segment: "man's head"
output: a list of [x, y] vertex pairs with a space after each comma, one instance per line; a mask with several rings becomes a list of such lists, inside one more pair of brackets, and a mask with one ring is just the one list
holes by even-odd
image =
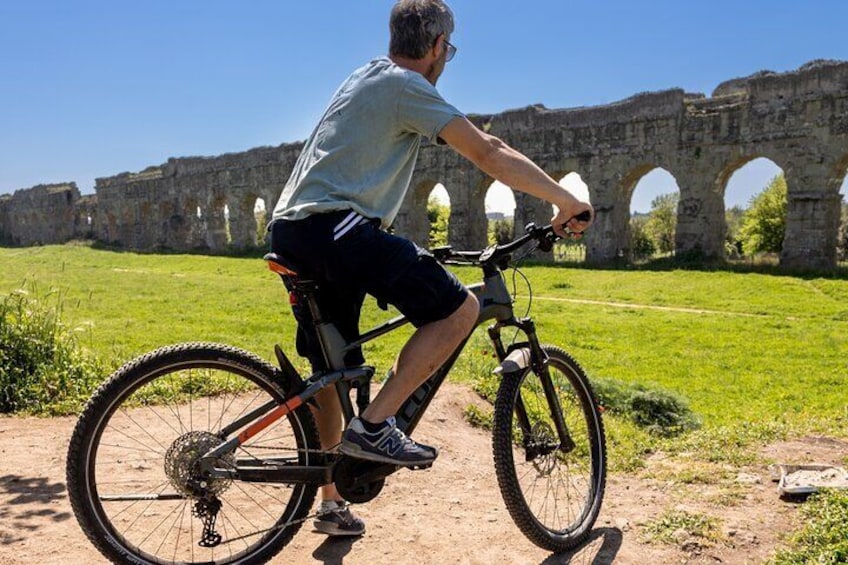
[[392, 10], [390, 20], [390, 29], [391, 35], [389, 53], [390, 57], [419, 61], [428, 57], [435, 57], [424, 74], [427, 79], [434, 84], [444, 68], [445, 61], [449, 48], [447, 42], [454, 29], [454, 20], [452, 10], [441, 0], [398, 0]]

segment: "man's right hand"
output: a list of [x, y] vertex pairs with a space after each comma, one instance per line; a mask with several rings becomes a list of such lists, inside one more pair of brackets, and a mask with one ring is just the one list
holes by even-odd
[[594, 220], [594, 209], [588, 202], [584, 202], [572, 197], [571, 201], [561, 207], [557, 206], [557, 212], [554, 216], [551, 221], [552, 226], [556, 234], [563, 238], [572, 237], [579, 237], [584, 231], [590, 227]]

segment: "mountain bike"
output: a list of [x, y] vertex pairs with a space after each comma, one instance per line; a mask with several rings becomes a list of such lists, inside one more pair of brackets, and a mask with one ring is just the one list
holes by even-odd
[[[119, 563], [259, 563], [269, 560], [289, 542], [310, 515], [318, 487], [333, 482], [347, 501], [358, 504], [373, 499], [398, 466], [355, 459], [333, 450], [322, 450], [310, 406], [316, 405], [315, 394], [326, 387], [336, 387], [347, 423], [369, 405], [373, 366], [345, 367], [343, 354], [406, 324], [402, 316], [391, 319], [347, 343], [331, 322], [323, 319], [314, 299], [316, 282], [300, 279], [278, 256], [266, 255], [270, 269], [282, 276], [294, 297], [309, 306], [329, 370], [302, 378], [278, 345], [275, 349], [278, 367], [242, 349], [214, 343], [187, 343], [161, 348], [126, 363], [98, 388], [84, 408], [72, 435], [67, 458], [67, 486], [73, 510], [86, 536], [106, 558]], [[511, 243], [471, 252], [440, 248], [431, 251], [441, 263], [478, 265], [484, 281], [469, 287], [480, 303], [478, 325], [488, 323], [488, 334], [500, 364], [495, 371], [500, 379], [494, 407], [492, 429], [495, 473], [506, 506], [517, 527], [536, 545], [556, 553], [575, 548], [587, 539], [601, 507], [605, 487], [606, 449], [601, 411], [582, 367], [561, 348], [540, 344], [532, 318], [515, 316], [504, 272], [516, 263], [511, 254], [522, 248], [550, 250], [557, 237], [551, 228], [528, 225], [525, 234]], [[396, 415], [398, 428], [410, 435], [462, 350], [463, 342], [446, 362], [406, 400]], [[515, 335], [511, 340], [502, 338], [504, 330]]]

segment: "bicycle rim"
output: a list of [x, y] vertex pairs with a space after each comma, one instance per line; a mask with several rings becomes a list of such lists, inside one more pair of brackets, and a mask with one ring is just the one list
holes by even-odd
[[[571, 450], [561, 449], [560, 442], [539, 375], [530, 370], [504, 379], [498, 398], [494, 423], [495, 463], [500, 487], [511, 516], [525, 535], [539, 546], [556, 552], [573, 548], [587, 538], [600, 510], [605, 480], [605, 448], [603, 426], [588, 383], [578, 364], [563, 351], [552, 347], [545, 347], [550, 359], [549, 368], [550, 377], [556, 391], [565, 424], [575, 445]], [[528, 435], [522, 430], [516, 415], [516, 406], [522, 403], [531, 427]]]
[[[274, 384], [271, 366], [241, 351], [205, 343], [160, 350], [124, 367], [101, 389], [85, 410], [72, 441], [68, 464], [81, 472], [77, 481], [69, 469], [69, 488], [78, 518], [94, 544], [111, 559], [157, 563], [249, 563], [266, 561], [291, 539], [313, 502], [316, 486], [257, 483], [213, 478], [200, 482], [195, 464], [200, 455], [222, 443], [219, 433], [224, 426], [272, 400], [282, 401], [282, 391]], [[269, 459], [307, 466], [316, 441], [310, 414], [291, 414], [249, 440], [233, 454], [222, 457], [216, 466], [259, 465]]]

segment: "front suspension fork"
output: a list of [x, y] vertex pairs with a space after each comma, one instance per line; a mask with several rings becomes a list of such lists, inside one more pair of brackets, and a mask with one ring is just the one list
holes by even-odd
[[[526, 344], [520, 344], [519, 347], [525, 349], [529, 355], [519, 356], [524, 360], [519, 363], [519, 368], [525, 370], [531, 370], [539, 377], [553, 424], [559, 440], [557, 448], [564, 453], [568, 453], [574, 449], [575, 445], [563, 417], [561, 404], [555, 387], [551, 379], [549, 369], [549, 358], [539, 343], [533, 320], [527, 318], [520, 320], [514, 320], [508, 325], [514, 325], [524, 332], [529, 340]], [[523, 443], [529, 460], [540, 454], [540, 448], [549, 453], [550, 451], [542, 446], [535, 445], [538, 438], [534, 438], [533, 426], [530, 420], [521, 392], [520, 387], [515, 402], [515, 415], [523, 435]], [[503, 363], [509, 353], [504, 349], [500, 336], [500, 323], [489, 328], [489, 334], [499, 358]]]

